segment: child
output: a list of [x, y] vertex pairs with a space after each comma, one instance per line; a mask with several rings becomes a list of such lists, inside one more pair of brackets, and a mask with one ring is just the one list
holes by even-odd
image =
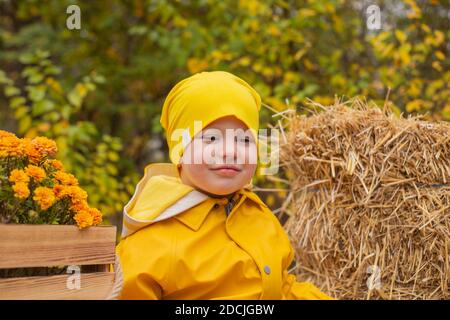
[[[137, 186], [135, 193], [124, 209], [122, 240], [117, 247], [124, 278], [124, 285], [120, 299], [332, 299], [310, 283], [299, 283], [287, 270], [293, 260], [294, 253], [288, 238], [276, 217], [258, 196], [251, 191], [251, 180], [256, 168], [257, 138], [261, 100], [257, 92], [243, 80], [227, 72], [217, 71], [198, 73], [179, 82], [170, 92], [165, 101], [160, 121], [166, 132], [172, 164], [151, 164], [146, 167], [144, 176]], [[230, 130], [241, 134], [229, 135]]]

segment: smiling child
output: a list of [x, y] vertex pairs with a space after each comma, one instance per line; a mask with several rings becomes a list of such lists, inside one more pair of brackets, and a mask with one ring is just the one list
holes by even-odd
[[155, 163], [147, 166], [132, 198], [124, 209], [122, 237], [117, 249], [124, 276], [124, 285], [120, 299], [332, 299], [310, 283], [296, 281], [296, 277], [287, 271], [294, 258], [294, 251], [286, 234], [279, 221], [267, 206], [251, 189], [257, 163], [260, 96], [250, 85], [235, 75], [221, 71], [198, 73], [179, 82], [170, 92], [165, 101], [161, 116], [161, 124], [166, 131], [171, 163]]

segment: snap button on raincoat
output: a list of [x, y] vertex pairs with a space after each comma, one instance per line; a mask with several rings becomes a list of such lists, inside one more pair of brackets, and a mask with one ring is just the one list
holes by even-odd
[[[287, 270], [293, 259], [294, 253], [289, 240], [277, 218], [258, 196], [245, 187], [234, 194], [232, 206], [227, 198], [212, 198], [182, 183], [175, 165], [171, 164], [152, 164], [146, 167], [144, 176], [137, 186], [135, 193], [124, 209], [122, 238], [116, 249], [123, 270], [124, 284], [120, 299], [332, 299], [310, 283], [299, 283]], [[225, 208], [228, 204], [228, 216]]]

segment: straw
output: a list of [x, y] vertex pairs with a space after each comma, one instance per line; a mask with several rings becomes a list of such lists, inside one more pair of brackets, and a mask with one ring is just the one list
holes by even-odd
[[[386, 106], [380, 107], [359, 99], [354, 99], [344, 102], [336, 100], [335, 104], [326, 107], [310, 101], [308, 116], [291, 113], [285, 114], [290, 118], [282, 124], [287, 141], [281, 145], [281, 162], [286, 171], [290, 184], [289, 202], [282, 206], [290, 215], [285, 227], [296, 250], [297, 274], [300, 279], [311, 281], [332, 296], [343, 299], [449, 299], [450, 182], [450, 124], [446, 122], [427, 122], [418, 117], [397, 117]], [[375, 273], [379, 271], [379, 281], [369, 290], [368, 285], [377, 280]]]

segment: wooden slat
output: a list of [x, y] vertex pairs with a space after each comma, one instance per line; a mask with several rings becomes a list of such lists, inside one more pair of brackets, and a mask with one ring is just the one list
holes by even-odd
[[0, 279], [0, 300], [49, 300], [53, 299], [58, 300], [68, 299], [77, 300], [96, 300], [105, 299], [113, 288], [114, 282], [114, 273], [104, 272], [80, 274], [80, 289], [68, 289], [67, 283], [69, 275], [62, 275], [38, 277], [11, 278], [7, 279]]
[[62, 225], [26, 225], [0, 224], [0, 268], [42, 267], [49, 266], [105, 264], [114, 263], [115, 254], [116, 226], [101, 226], [88, 228], [80, 231], [76, 226]]

